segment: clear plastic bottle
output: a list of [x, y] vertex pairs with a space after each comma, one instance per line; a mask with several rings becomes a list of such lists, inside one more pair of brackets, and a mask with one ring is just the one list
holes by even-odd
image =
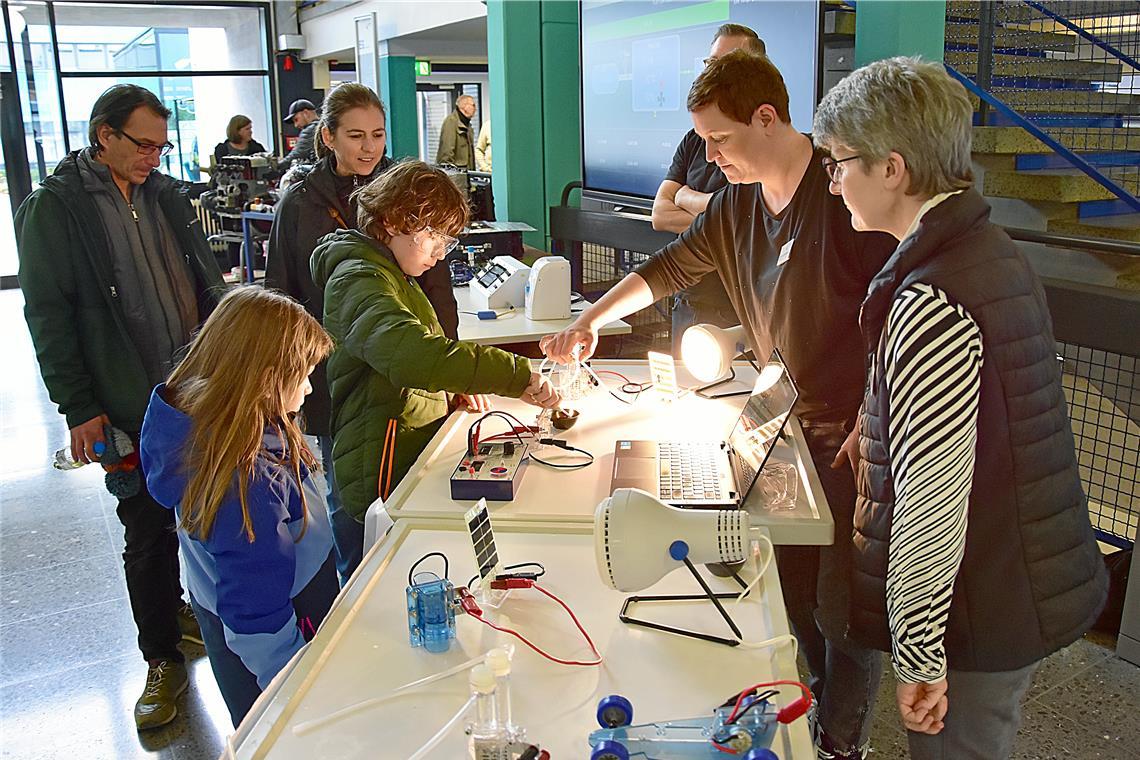
[[510, 683], [511, 660], [506, 648], [496, 648], [487, 653], [486, 663], [494, 675], [495, 679], [495, 697], [497, 718], [499, 726], [510, 741], [515, 742], [522, 740], [525, 735], [525, 730], [514, 724], [512, 713]]
[[[56, 469], [64, 471], [74, 470], [83, 467], [86, 463], [75, 460], [72, 456], [70, 446], [65, 446], [54, 453], [52, 460], [52, 464]], [[105, 449], [105, 443], [101, 441], [97, 441], [93, 447], [96, 455], [101, 455]]]
[[467, 732], [471, 738], [472, 756], [477, 760], [497, 760], [508, 758], [509, 740], [498, 720], [496, 698], [496, 678], [491, 669], [484, 663], [472, 667], [469, 678], [472, 695], [476, 697], [475, 708], [475, 721], [467, 726]]
[[[544, 409], [537, 415], [536, 424], [537, 429], [536, 438], [539, 441], [553, 438], [553, 433], [552, 410], [548, 409]], [[545, 449], [545, 445], [540, 443], [535, 443], [535, 451], [541, 452]]]

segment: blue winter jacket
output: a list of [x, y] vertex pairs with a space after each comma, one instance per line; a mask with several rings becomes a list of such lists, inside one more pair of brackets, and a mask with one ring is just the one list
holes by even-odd
[[[210, 536], [202, 541], [179, 528], [178, 536], [186, 568], [186, 584], [196, 603], [221, 619], [228, 648], [239, 656], [262, 690], [306, 642], [298, 626], [292, 600], [304, 589], [330, 555], [333, 545], [322, 492], [307, 468], [301, 464], [302, 484], [299, 488], [292, 470], [278, 461], [285, 449], [280, 435], [267, 429], [246, 498], [256, 539], [251, 543], [244, 531], [236, 484], [219, 509]], [[141, 431], [140, 460], [149, 491], [158, 502], [180, 516], [180, 503], [189, 478], [184, 463], [192, 427], [191, 418], [164, 401], [161, 384], [152, 393]], [[303, 525], [301, 486], [309, 513], [306, 532], [299, 541]]]

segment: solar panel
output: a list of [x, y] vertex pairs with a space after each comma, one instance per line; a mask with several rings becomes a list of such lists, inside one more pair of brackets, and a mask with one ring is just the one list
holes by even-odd
[[499, 558], [487, 506], [486, 499], [480, 499], [478, 503], [465, 513], [465, 519], [469, 532], [479, 577], [482, 581], [499, 573]]

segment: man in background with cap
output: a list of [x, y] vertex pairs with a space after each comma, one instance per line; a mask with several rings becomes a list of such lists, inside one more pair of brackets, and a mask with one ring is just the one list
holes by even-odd
[[296, 129], [300, 130], [295, 146], [282, 160], [279, 165], [282, 173], [295, 163], [316, 163], [315, 146], [316, 133], [319, 123], [319, 116], [313, 103], [305, 99], [298, 99], [291, 104], [284, 121], [293, 125]]

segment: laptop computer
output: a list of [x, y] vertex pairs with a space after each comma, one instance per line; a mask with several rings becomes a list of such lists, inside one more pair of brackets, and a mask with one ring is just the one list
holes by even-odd
[[611, 493], [618, 488], [639, 488], [674, 506], [719, 508], [742, 505], [769, 457], [798, 397], [798, 391], [778, 351], [774, 350], [756, 382], [755, 386], [726, 441], [668, 441], [618, 440], [615, 445], [614, 465], [611, 477]]

